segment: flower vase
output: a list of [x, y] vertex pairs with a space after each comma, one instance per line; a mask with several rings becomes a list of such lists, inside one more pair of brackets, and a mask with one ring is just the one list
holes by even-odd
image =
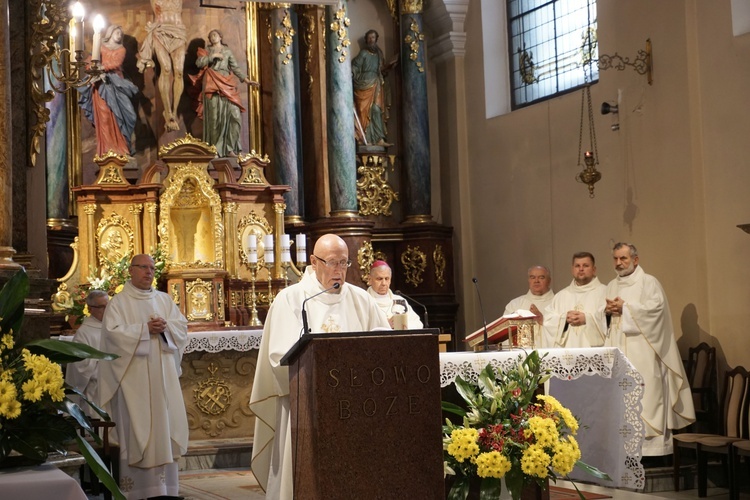
[[[549, 483], [546, 479], [544, 488], [533, 482], [524, 486], [521, 492], [520, 500], [549, 500]], [[466, 500], [480, 500], [482, 479], [478, 477], [472, 477], [469, 481], [469, 491]], [[485, 498], [491, 498], [494, 500], [512, 500], [512, 496], [508, 491], [504, 484], [503, 484], [498, 491], [488, 497], [485, 491]], [[446, 479], [446, 498], [453, 484], [452, 478]]]

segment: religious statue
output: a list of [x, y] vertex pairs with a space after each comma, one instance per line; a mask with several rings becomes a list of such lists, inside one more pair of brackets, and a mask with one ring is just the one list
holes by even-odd
[[378, 31], [370, 30], [365, 33], [365, 46], [352, 61], [352, 71], [354, 95], [356, 137], [358, 142], [370, 145], [386, 145], [386, 122], [388, 118], [388, 109], [386, 105], [386, 86], [385, 77], [396, 61], [386, 64], [382, 51], [377, 44], [379, 37]]
[[105, 32], [101, 49], [101, 68], [103, 72], [92, 79], [92, 85], [79, 89], [79, 104], [84, 115], [95, 127], [97, 143], [96, 153], [101, 156], [111, 151], [120, 155], [131, 155], [133, 151], [131, 140], [135, 127], [137, 116], [132, 99], [138, 92], [137, 86], [123, 77], [122, 68], [127, 51], [123, 45], [123, 31], [119, 25], [110, 25]]
[[150, 0], [155, 16], [155, 21], [147, 23], [146, 28], [147, 34], [139, 52], [139, 59], [137, 66], [140, 72], [144, 72], [146, 68], [155, 66], [152, 58], [155, 53], [161, 69], [158, 79], [158, 88], [162, 99], [164, 110], [165, 127], [167, 131], [175, 131], [180, 129], [177, 120], [177, 107], [184, 87], [183, 78], [183, 73], [187, 43], [187, 32], [182, 20], [182, 0]]
[[221, 31], [213, 30], [208, 33], [208, 48], [198, 48], [196, 64], [200, 70], [198, 74], [190, 77], [197, 90], [196, 108], [198, 117], [203, 119], [203, 141], [216, 147], [218, 155], [222, 157], [239, 154], [241, 150], [241, 112], [244, 112], [235, 76], [244, 83], [257, 86], [259, 84], [253, 81], [241, 70], [233, 53], [223, 42]]

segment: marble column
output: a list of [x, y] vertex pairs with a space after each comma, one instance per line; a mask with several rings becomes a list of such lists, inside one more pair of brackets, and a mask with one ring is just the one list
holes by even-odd
[[402, 100], [403, 126], [403, 163], [406, 179], [404, 209], [407, 223], [431, 222], [431, 193], [430, 154], [426, 73], [425, 68], [425, 46], [422, 13], [423, 9], [422, 0], [406, 0], [400, 4], [400, 56], [403, 84]]
[[346, 1], [339, 0], [337, 4], [328, 6], [326, 10], [327, 92], [329, 178], [330, 182], [331, 215], [335, 217], [353, 217], [358, 216], [356, 192], [356, 149], [354, 131], [354, 111], [349, 30], [349, 21]]
[[9, 7], [8, 0], [0, 0], [0, 269], [11, 269], [21, 267], [12, 260], [15, 252], [12, 246], [12, 204], [13, 200], [12, 191], [12, 151], [11, 96]]
[[295, 76], [295, 63], [293, 38], [296, 34], [292, 22], [292, 12], [289, 4], [277, 4], [271, 12], [271, 26], [273, 54], [273, 132], [275, 171], [280, 184], [289, 185], [292, 189], [284, 195], [286, 206], [286, 217], [290, 222], [300, 218], [300, 169], [298, 149]]

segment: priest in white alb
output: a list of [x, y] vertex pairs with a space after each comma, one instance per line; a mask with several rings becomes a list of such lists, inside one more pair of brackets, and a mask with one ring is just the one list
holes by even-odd
[[294, 499], [293, 481], [288, 367], [280, 365], [280, 360], [301, 336], [303, 328], [301, 313], [303, 301], [309, 298], [305, 306], [309, 327], [312, 333], [356, 332], [390, 328], [385, 315], [366, 291], [345, 281], [347, 270], [351, 264], [347, 246], [343, 239], [333, 234], [326, 234], [316, 241], [311, 261], [300, 282], [280, 291], [271, 305], [264, 327], [249, 406], [256, 417], [251, 469], [268, 499]]
[[573, 280], [570, 285], [557, 293], [550, 304], [544, 312], [544, 336], [542, 346], [548, 348], [561, 348], [599, 347], [605, 345], [606, 331], [606, 323], [604, 313], [604, 302], [606, 287], [596, 277], [595, 257], [589, 252], [574, 253], [572, 268]]
[[[377, 260], [372, 264], [368, 280], [368, 287], [367, 291], [375, 300], [388, 319], [392, 327], [394, 327], [392, 317], [395, 314], [406, 314], [406, 329], [419, 329], [423, 328], [423, 324], [420, 318], [409, 304], [405, 298], [393, 293], [390, 289], [392, 277], [392, 270], [388, 264], [382, 260]], [[394, 301], [399, 301], [399, 303], [394, 305]], [[402, 312], [400, 308], [404, 309]]]
[[[96, 289], [90, 291], [86, 297], [85, 302], [90, 315], [85, 317], [82, 323], [76, 331], [72, 341], [88, 345], [96, 349], [100, 349], [102, 319], [110, 298], [106, 291]], [[98, 366], [99, 360], [91, 358], [69, 363], [68, 362], [65, 373], [65, 382], [79, 390], [89, 401], [98, 404]], [[80, 406], [84, 412], [93, 418], [99, 418], [98, 414], [87, 404], [81, 402]], [[78, 395], [71, 395], [71, 400], [78, 401]]]
[[686, 427], [696, 421], [692, 396], [676, 341], [668, 302], [662, 286], [655, 277], [645, 273], [639, 265], [639, 259], [636, 246], [626, 243], [617, 243], [613, 250], [615, 269], [618, 276], [608, 284], [605, 311], [610, 318], [609, 334], [611, 346], [620, 348], [644, 378], [644, 390], [642, 416], [646, 434], [642, 452], [643, 456], [662, 456], [672, 454], [672, 431]]
[[113, 436], [120, 447], [120, 487], [128, 499], [179, 497], [178, 459], [188, 450], [188, 424], [179, 379], [181, 358], [187, 343], [187, 321], [169, 295], [153, 288], [155, 268], [153, 258], [144, 254], [133, 257], [129, 270], [132, 278], [124, 284], [123, 290], [111, 300], [103, 319], [101, 351], [119, 354], [119, 359], [99, 364], [100, 401], [116, 423]]
[[542, 333], [544, 317], [543, 312], [551, 303], [554, 297], [554, 293], [551, 289], [551, 274], [549, 270], [546, 266], [536, 265], [528, 269], [527, 273], [529, 288], [526, 294], [515, 298], [506, 305], [503, 316], [511, 315], [517, 312], [524, 314], [527, 310], [536, 316], [536, 325], [534, 325], [534, 342], [537, 347], [544, 347], [543, 343], [544, 339]]

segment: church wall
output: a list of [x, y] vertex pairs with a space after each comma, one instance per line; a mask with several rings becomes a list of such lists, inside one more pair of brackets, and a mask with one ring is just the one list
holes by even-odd
[[[615, 277], [609, 251], [613, 242], [624, 240], [638, 245], [643, 269], [659, 278], [668, 295], [679, 345], [686, 356], [688, 347], [704, 341], [717, 345], [730, 365], [750, 364], [746, 355], [750, 342], [739, 328], [748, 318], [748, 272], [742, 258], [750, 244], [750, 237], [734, 226], [750, 221], [744, 188], [749, 174], [742, 164], [750, 129], [750, 122], [743, 110], [750, 76], [750, 36], [732, 37], [730, 1], [709, 2], [672, 0], [662, 2], [599, 0], [599, 53], [619, 54], [632, 59], [650, 37], [654, 53], [654, 85], [631, 69], [601, 71], [600, 82], [591, 88], [601, 180], [595, 187], [595, 198], [589, 198], [586, 186], [575, 181], [581, 160], [577, 160], [582, 92], [572, 93], [491, 119], [485, 119], [485, 92], [483, 76], [482, 19], [479, 2], [471, 2], [467, 13], [466, 90], [469, 159], [459, 172], [468, 176], [471, 186], [470, 217], [475, 243], [465, 252], [482, 284], [483, 302], [488, 321], [502, 314], [506, 302], [526, 291], [526, 268], [539, 262], [551, 266], [555, 291], [570, 284], [570, 256], [584, 249], [596, 254], [600, 280], [605, 283]], [[598, 113], [602, 101], [615, 101], [621, 90], [620, 132], [610, 131], [614, 117]], [[477, 307], [462, 312], [468, 332], [482, 324]], [[589, 147], [584, 122], [584, 150]], [[465, 278], [464, 293], [473, 285]]]

